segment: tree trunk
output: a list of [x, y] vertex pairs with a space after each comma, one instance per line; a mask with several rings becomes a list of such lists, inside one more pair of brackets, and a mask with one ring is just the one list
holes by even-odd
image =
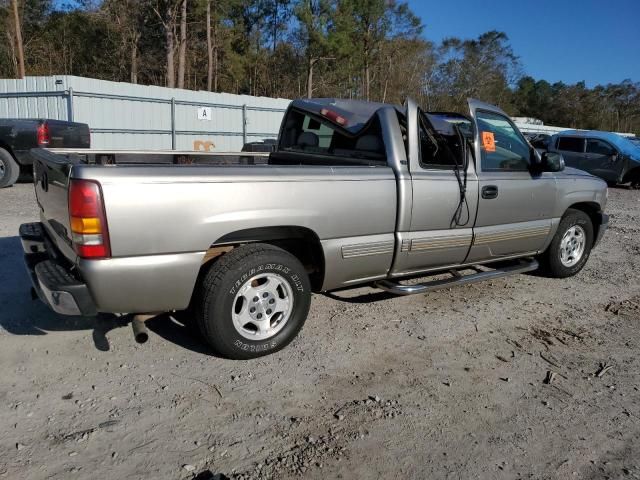
[[219, 66], [219, 49], [217, 21], [214, 22], [213, 35], [213, 62], [214, 66], [213, 69], [213, 85], [214, 91], [218, 91]]
[[186, 36], [187, 32], [187, 0], [182, 0], [181, 12], [180, 31], [179, 56], [178, 59], [178, 88], [184, 88], [185, 73], [187, 40]]
[[21, 25], [18, 6], [18, 0], [11, 0], [13, 11], [14, 19], [15, 37], [17, 49], [18, 78], [23, 78], [25, 75], [25, 64], [24, 57], [23, 42], [21, 30]]
[[310, 57], [308, 61], [307, 78], [307, 98], [312, 98], [313, 94], [313, 74], [314, 64], [316, 63], [316, 59], [311, 58]]
[[174, 33], [173, 26], [174, 26], [172, 5], [167, 6], [167, 17], [164, 24], [166, 40], [166, 63], [167, 87], [171, 88], [175, 88], [174, 49], [175, 51], [174, 38]]
[[131, 46], [131, 64], [130, 79], [131, 83], [136, 84], [138, 83], [138, 48], [137, 44], [139, 39], [139, 33], [134, 33]]
[[278, 20], [278, 16], [279, 4], [278, 0], [275, 0], [274, 4], [273, 23], [272, 28], [273, 26], [273, 38], [272, 51], [275, 52], [276, 48], [277, 40]]
[[211, 20], [211, 0], [207, 0], [206, 9], [206, 26], [207, 48], [208, 59], [207, 86], [207, 90], [211, 91], [212, 87], [213, 75], [213, 48], [212, 43]]
[[18, 76], [18, 62], [16, 52], [15, 41], [13, 35], [8, 31], [7, 30], [6, 34], [11, 53], [11, 63], [13, 67], [16, 77]]

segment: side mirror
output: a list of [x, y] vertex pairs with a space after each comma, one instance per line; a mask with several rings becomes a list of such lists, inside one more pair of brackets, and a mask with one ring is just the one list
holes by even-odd
[[565, 164], [564, 159], [561, 154], [554, 152], [544, 152], [541, 156], [541, 165], [542, 171], [547, 172], [559, 172], [565, 169]]

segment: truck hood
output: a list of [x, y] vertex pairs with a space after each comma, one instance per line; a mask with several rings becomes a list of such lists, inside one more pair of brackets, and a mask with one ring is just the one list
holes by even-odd
[[591, 196], [591, 201], [597, 203], [602, 211], [605, 209], [608, 195], [608, 190], [606, 182], [600, 178], [578, 169], [567, 166], [564, 170], [555, 174], [558, 182], [559, 194], [565, 198], [570, 198], [574, 195], [578, 194], [583, 199], [577, 201], [584, 201], [584, 195], [587, 191]]

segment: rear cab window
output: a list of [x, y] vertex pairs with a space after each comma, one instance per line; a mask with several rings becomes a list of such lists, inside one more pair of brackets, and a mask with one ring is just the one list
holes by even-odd
[[311, 114], [293, 109], [288, 113], [281, 136], [279, 151], [298, 154], [300, 156], [319, 156], [326, 157], [323, 164], [335, 162], [338, 166], [343, 159], [347, 164], [349, 159], [362, 160], [369, 165], [387, 165], [386, 156], [379, 120], [376, 114], [355, 136], [350, 134], [328, 120]]

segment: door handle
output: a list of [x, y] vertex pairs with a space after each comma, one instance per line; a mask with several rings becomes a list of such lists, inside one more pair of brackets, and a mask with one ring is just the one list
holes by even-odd
[[489, 185], [482, 187], [481, 194], [483, 199], [494, 199], [498, 197], [498, 187], [494, 185]]

